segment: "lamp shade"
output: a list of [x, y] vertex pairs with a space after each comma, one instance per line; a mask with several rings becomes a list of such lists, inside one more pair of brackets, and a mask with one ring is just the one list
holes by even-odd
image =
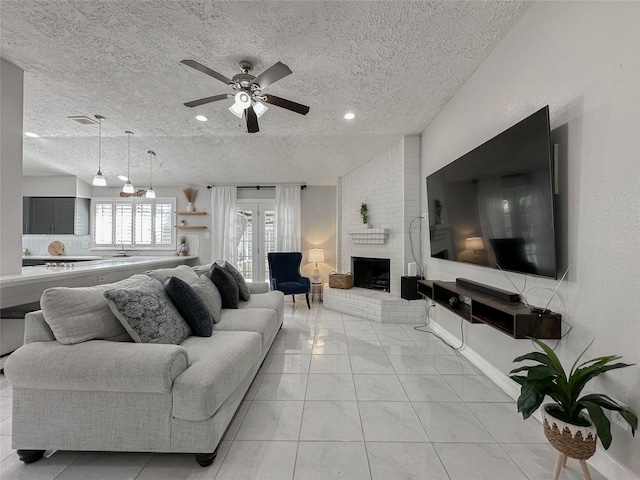
[[325, 261], [323, 249], [315, 248], [313, 249], [309, 249], [308, 254], [308, 262], [311, 263], [318, 263], [318, 262], [322, 263]]
[[468, 237], [470, 238], [466, 238], [465, 247], [465, 249], [470, 250], [484, 250], [485, 248], [483, 241], [481, 237]]

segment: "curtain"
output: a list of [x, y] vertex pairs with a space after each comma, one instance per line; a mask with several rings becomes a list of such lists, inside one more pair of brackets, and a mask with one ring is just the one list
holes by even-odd
[[281, 252], [295, 252], [300, 251], [301, 245], [301, 189], [299, 185], [293, 186], [276, 186], [275, 204], [276, 240], [276, 251]]
[[212, 208], [212, 232], [211, 236], [212, 240], [212, 261], [225, 260], [231, 264], [236, 266], [237, 254], [237, 232], [236, 225], [237, 209], [236, 205], [237, 201], [237, 188], [233, 186], [227, 187], [213, 187], [211, 196]]

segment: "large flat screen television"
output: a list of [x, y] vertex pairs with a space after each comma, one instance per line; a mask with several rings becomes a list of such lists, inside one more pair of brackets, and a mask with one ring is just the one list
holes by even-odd
[[431, 257], [479, 265], [538, 276], [556, 278], [556, 249], [554, 230], [554, 209], [553, 168], [550, 137], [549, 108], [546, 106], [426, 178], [429, 216]]

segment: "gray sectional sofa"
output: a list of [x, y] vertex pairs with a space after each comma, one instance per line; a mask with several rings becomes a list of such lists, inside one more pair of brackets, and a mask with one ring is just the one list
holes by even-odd
[[[135, 343], [125, 330], [105, 299], [104, 291], [116, 289], [134, 289], [143, 282], [154, 282], [150, 277], [161, 278], [174, 273], [192, 282], [193, 270], [186, 272], [188, 266], [137, 275], [117, 283], [92, 287], [48, 289], [41, 300], [43, 310], [27, 314], [25, 321], [25, 344], [10, 356], [5, 367], [6, 374], [13, 387], [13, 445], [23, 463], [37, 461], [46, 450], [166, 452], [196, 453], [196, 460], [203, 466], [209, 465], [215, 457], [218, 445], [283, 323], [284, 297], [280, 291], [269, 292], [267, 284], [248, 284], [251, 295], [249, 301], [240, 301], [237, 309], [222, 309], [210, 337], [190, 335], [179, 344]], [[207, 269], [194, 267], [199, 273]]]

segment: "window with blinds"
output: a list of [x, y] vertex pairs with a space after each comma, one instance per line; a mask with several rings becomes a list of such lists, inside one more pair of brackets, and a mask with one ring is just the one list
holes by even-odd
[[122, 248], [123, 245], [131, 247], [153, 249], [175, 249], [175, 231], [173, 222], [176, 203], [176, 198], [158, 198], [154, 199], [138, 198], [97, 198], [92, 201], [93, 220], [92, 225], [92, 248]]

